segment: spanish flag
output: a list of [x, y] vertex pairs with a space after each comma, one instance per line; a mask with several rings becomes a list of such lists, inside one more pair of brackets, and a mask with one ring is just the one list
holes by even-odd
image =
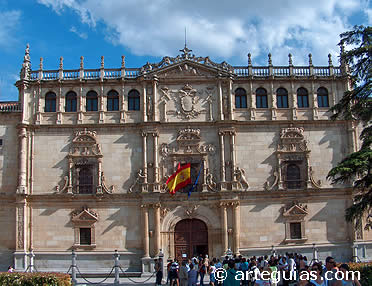
[[172, 195], [176, 193], [176, 191], [186, 186], [191, 183], [191, 164], [189, 163], [182, 166], [178, 165], [177, 171], [172, 175], [170, 176], [166, 182], [167, 186], [169, 190]]

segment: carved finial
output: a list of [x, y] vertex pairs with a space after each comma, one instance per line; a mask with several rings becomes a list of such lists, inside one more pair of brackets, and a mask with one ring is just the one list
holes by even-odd
[[43, 70], [43, 59], [44, 58], [40, 57], [39, 70]]
[[80, 69], [84, 69], [84, 58], [82, 55], [80, 58]]
[[104, 68], [104, 56], [101, 56], [101, 68]]
[[308, 56], [309, 58], [309, 66], [312, 66], [313, 65], [312, 60], [312, 55], [310, 52]]
[[248, 53], [248, 66], [251, 66], [252, 64], [251, 57], [251, 53]]
[[272, 66], [272, 56], [270, 52], [268, 55], [268, 65], [271, 66]]
[[62, 70], [63, 68], [63, 57], [60, 57], [59, 69]]
[[329, 66], [332, 66], [333, 65], [332, 61], [332, 57], [331, 54], [328, 54], [328, 60]]
[[121, 68], [125, 68], [125, 57], [123, 54], [121, 57]]
[[289, 62], [289, 66], [293, 66], [292, 55], [291, 53], [288, 54]]
[[28, 43], [26, 46], [24, 58], [21, 71], [20, 73], [20, 77], [23, 79], [28, 79], [30, 75], [31, 66], [30, 62], [29, 45]]

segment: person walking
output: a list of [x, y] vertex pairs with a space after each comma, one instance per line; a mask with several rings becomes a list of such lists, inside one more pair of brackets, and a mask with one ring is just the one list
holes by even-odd
[[188, 274], [188, 286], [196, 286], [197, 284], [197, 271], [194, 266], [194, 264], [190, 264], [190, 270]]
[[162, 258], [159, 258], [156, 263], [155, 265], [156, 277], [156, 284], [157, 286], [161, 285], [163, 277], [162, 262]]

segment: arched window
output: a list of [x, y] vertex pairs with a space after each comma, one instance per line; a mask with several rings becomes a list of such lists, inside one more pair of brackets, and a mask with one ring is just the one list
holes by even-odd
[[308, 92], [305, 88], [301, 87], [297, 89], [297, 100], [298, 108], [305, 108], [309, 107]]
[[301, 182], [300, 167], [295, 164], [289, 164], [287, 167], [286, 178], [287, 188], [290, 189], [296, 189], [301, 187]]
[[79, 185], [78, 183], [79, 193], [82, 194], [89, 194], [93, 192], [93, 177], [92, 166], [87, 165], [87, 166], [82, 167], [79, 171]]
[[276, 92], [277, 98], [277, 107], [280, 108], [288, 108], [288, 93], [286, 89], [284, 88], [278, 88]]
[[68, 112], [76, 112], [77, 110], [77, 96], [75, 92], [71, 91], [70, 91], [66, 94], [65, 99], [65, 111]]
[[86, 96], [86, 111], [97, 111], [98, 109], [98, 96], [96, 92], [94, 91], [89, 91]]
[[53, 92], [48, 92], [45, 96], [45, 107], [44, 111], [47, 112], [56, 112], [56, 94]]
[[247, 108], [247, 97], [245, 89], [241, 88], [237, 88], [235, 91], [235, 107], [238, 108]]
[[259, 108], [267, 108], [268, 106], [267, 92], [266, 89], [262, 88], [258, 88], [256, 91], [256, 107]]
[[134, 89], [130, 91], [128, 95], [128, 110], [140, 110], [140, 95], [138, 91]]
[[115, 111], [119, 110], [119, 97], [118, 92], [114, 91], [116, 90], [112, 90], [108, 92], [107, 97], [107, 111]]
[[328, 92], [327, 88], [321, 87], [317, 89], [317, 97], [318, 107], [329, 107]]

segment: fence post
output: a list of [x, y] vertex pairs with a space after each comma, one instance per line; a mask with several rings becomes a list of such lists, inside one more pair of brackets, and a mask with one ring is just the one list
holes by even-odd
[[114, 259], [115, 272], [115, 276], [114, 285], [119, 285], [120, 283], [120, 275], [119, 277], [120, 273], [119, 268], [120, 267], [119, 263], [119, 259], [120, 255], [118, 252], [118, 250], [115, 250]]
[[76, 285], [77, 284], [76, 273], [76, 261], [77, 253], [76, 255], [75, 250], [72, 250], [72, 266], [71, 264], [72, 272], [72, 285]]

